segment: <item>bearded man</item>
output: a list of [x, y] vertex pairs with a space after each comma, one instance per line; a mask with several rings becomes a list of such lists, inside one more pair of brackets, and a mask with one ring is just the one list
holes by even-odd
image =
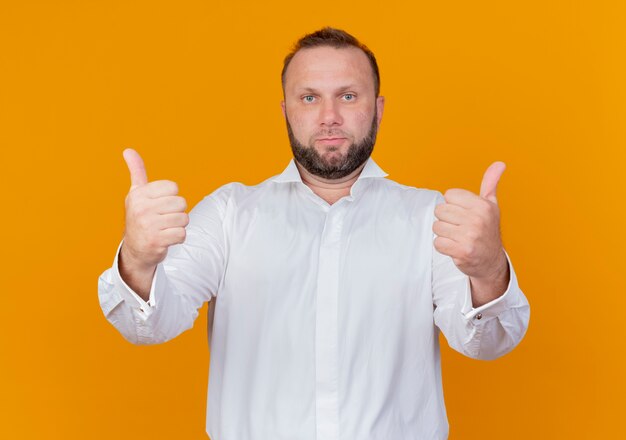
[[441, 382], [439, 331], [443, 332], [451, 348], [476, 359], [494, 359], [512, 350], [526, 334], [530, 309], [501, 241], [496, 186], [505, 165], [497, 161], [485, 171], [479, 195], [459, 188], [441, 193], [407, 186], [391, 181], [371, 157], [384, 109], [378, 67], [372, 51], [342, 30], [325, 28], [302, 38], [285, 60], [282, 76], [284, 99], [281, 104], [294, 157], [283, 172], [253, 187], [231, 182], [212, 192], [186, 214], [186, 204], [173, 181], [149, 181], [139, 153], [129, 149], [123, 152], [131, 175], [131, 188], [126, 199], [126, 230], [112, 266], [99, 279], [99, 298], [105, 316], [132, 344], [160, 344], [191, 328], [202, 304], [209, 302], [209, 339], [211, 351], [206, 430], [212, 440], [292, 439], [305, 440], [431, 440], [448, 438], [448, 426]]

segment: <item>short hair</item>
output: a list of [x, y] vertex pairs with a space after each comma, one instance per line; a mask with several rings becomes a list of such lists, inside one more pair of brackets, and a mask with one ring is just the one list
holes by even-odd
[[324, 28], [304, 36], [297, 41], [289, 54], [285, 57], [281, 77], [282, 86], [284, 93], [286, 71], [291, 61], [297, 52], [303, 49], [326, 46], [336, 48], [356, 47], [364, 52], [368, 59], [372, 68], [374, 79], [375, 95], [379, 97], [380, 89], [380, 77], [378, 65], [375, 57], [372, 51], [350, 34], [342, 30], [329, 27]]

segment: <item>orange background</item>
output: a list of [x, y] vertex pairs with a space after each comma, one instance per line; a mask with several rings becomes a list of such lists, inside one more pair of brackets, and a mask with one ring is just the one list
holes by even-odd
[[97, 300], [97, 277], [111, 264], [123, 230], [124, 200], [130, 180], [120, 152], [131, 145], [143, 155], [150, 179], [174, 179], [191, 206], [222, 184], [232, 181], [254, 184], [282, 171], [291, 157], [279, 104], [281, 60], [297, 38], [326, 24], [346, 29], [372, 48], [379, 60], [386, 109], [374, 157], [396, 182], [444, 191], [453, 186], [478, 191], [483, 170], [495, 159], [508, 163], [499, 188], [505, 244], [531, 306], [530, 328], [520, 346], [508, 356], [492, 362], [470, 360], [443, 346], [444, 386], [452, 439], [612, 439], [624, 431], [625, 351], [624, 210], [626, 126], [626, 10], [624, 1], [422, 2], [388, 0], [351, 2], [153, 1], [3, 1], [0, 5], [0, 127], [3, 249], [0, 314], [0, 439], [204, 439], [207, 375], [206, 306], [193, 329], [165, 345], [140, 347], [127, 343], [104, 318]]

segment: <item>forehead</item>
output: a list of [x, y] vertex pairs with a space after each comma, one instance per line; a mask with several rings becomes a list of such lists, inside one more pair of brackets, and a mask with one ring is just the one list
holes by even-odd
[[302, 49], [294, 55], [287, 69], [285, 77], [285, 86], [287, 90], [294, 88], [304, 87], [319, 88], [332, 86], [336, 84], [353, 84], [373, 88], [374, 81], [372, 68], [366, 54], [361, 50], [355, 47], [336, 48], [327, 46]]

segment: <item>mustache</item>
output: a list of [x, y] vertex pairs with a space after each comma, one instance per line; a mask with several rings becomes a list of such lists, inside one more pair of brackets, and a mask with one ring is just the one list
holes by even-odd
[[349, 134], [338, 128], [329, 128], [327, 129], [321, 129], [315, 132], [312, 137], [313, 139], [337, 137], [350, 138]]

